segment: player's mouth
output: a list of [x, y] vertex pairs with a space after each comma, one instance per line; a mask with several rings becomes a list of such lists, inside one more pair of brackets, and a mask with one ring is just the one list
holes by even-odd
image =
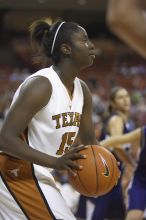
[[92, 50], [89, 54], [89, 56], [93, 59], [95, 59], [96, 55], [94, 50]]
[[93, 59], [95, 59], [96, 56], [94, 54], [90, 54], [90, 57]]
[[96, 56], [95, 53], [90, 53], [89, 56], [94, 60]]

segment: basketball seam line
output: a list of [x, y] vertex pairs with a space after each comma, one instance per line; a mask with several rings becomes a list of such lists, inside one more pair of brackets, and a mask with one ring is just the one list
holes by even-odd
[[[110, 183], [111, 183], [114, 175], [114, 163], [112, 158], [110, 154], [110, 160], [111, 158], [113, 170]], [[109, 185], [108, 186], [109, 188]]]
[[95, 158], [96, 158], [96, 156], [94, 150], [94, 146], [92, 144], [91, 147], [93, 153], [95, 165], [96, 171], [96, 179], [97, 177], [96, 186], [96, 192], [95, 193], [99, 192], [98, 191], [98, 170], [97, 169], [98, 165]]

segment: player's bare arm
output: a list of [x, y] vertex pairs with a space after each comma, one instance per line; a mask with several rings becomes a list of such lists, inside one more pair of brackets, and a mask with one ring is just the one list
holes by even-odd
[[130, 46], [140, 54], [144, 57], [146, 58], [146, 37], [145, 39], [146, 33], [146, 14], [141, 5], [139, 4], [142, 3], [138, 0], [109, 0], [107, 11], [107, 22], [109, 27], [113, 33], [114, 33], [123, 40]]
[[[47, 104], [51, 95], [51, 86], [48, 80], [47, 80], [42, 77], [36, 77], [26, 82], [23, 86], [20, 92], [20, 95], [15, 103], [12, 107], [8, 114], [5, 122], [1, 132], [1, 150], [3, 150], [7, 153], [19, 158], [28, 160], [32, 162], [41, 163], [45, 165], [44, 154], [40, 155], [41, 154], [27, 146], [27, 144], [23, 142], [20, 138], [20, 136], [24, 131], [32, 118], [37, 112]], [[42, 157], [42, 162], [41, 160]]]
[[84, 97], [84, 102], [83, 111], [81, 119], [80, 129], [79, 133], [81, 141], [81, 143], [85, 145], [92, 144], [96, 144], [98, 143], [96, 139], [95, 134], [94, 127], [92, 119], [92, 98], [89, 90], [86, 84], [82, 81], [81, 81]]
[[[74, 168], [78, 168], [71, 160], [75, 158], [81, 158], [83, 157], [79, 154], [76, 155], [77, 151], [83, 148], [83, 146], [78, 148], [64, 156], [58, 159], [56, 158], [40, 152], [30, 147], [23, 141], [22, 141], [20, 137], [35, 114], [48, 103], [52, 92], [52, 88], [49, 80], [42, 77], [35, 77], [27, 82], [22, 88], [19, 96], [15, 103], [10, 110], [6, 119], [0, 135], [0, 142], [1, 150], [15, 157], [35, 163], [42, 166], [48, 167], [52, 167], [58, 169], [67, 169], [68, 166]], [[49, 141], [48, 144], [49, 147]]]
[[129, 133], [122, 135], [118, 135], [114, 137], [111, 137], [108, 139], [101, 141], [100, 144], [105, 147], [112, 147], [110, 146], [114, 147], [114, 146], [123, 144], [127, 143], [131, 143], [137, 141], [135, 142], [139, 142], [141, 138], [141, 128], [139, 128]]

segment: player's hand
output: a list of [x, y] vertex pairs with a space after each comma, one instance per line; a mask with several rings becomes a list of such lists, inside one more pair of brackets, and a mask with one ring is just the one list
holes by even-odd
[[123, 145], [116, 145], [112, 146], [108, 144], [108, 139], [104, 140], [99, 143], [100, 145], [101, 146], [109, 149], [110, 148], [119, 149], [123, 149]]
[[72, 175], [76, 176], [76, 174], [75, 170], [81, 170], [83, 167], [79, 165], [77, 165], [74, 161], [74, 160], [81, 159], [85, 159], [86, 157], [87, 156], [82, 154], [78, 151], [81, 151], [83, 149], [88, 148], [88, 146], [80, 145], [80, 146], [73, 148], [72, 148], [65, 154], [59, 158], [56, 158], [55, 167], [53, 168], [60, 170], [66, 170]]

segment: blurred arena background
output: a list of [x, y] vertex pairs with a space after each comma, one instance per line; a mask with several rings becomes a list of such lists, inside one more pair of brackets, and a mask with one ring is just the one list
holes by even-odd
[[27, 76], [31, 74], [39, 68], [39, 66], [32, 63], [32, 53], [30, 47], [28, 35], [28, 28], [32, 21], [46, 16], [50, 23], [60, 17], [67, 21], [74, 21], [84, 26], [96, 47], [97, 55], [93, 66], [83, 71], [80, 76], [87, 82], [92, 92], [94, 108], [93, 119], [95, 123], [97, 137], [99, 136], [101, 125], [101, 118], [107, 107], [108, 94], [112, 87], [118, 85], [126, 87], [131, 94], [132, 102], [131, 114], [137, 126], [146, 124], [146, 79], [146, 62], [130, 48], [113, 35], [107, 27], [106, 25], [105, 18], [107, 4], [107, 0], [0, 0], [0, 119], [2, 124], [4, 117], [11, 102], [11, 99], [17, 87]]

